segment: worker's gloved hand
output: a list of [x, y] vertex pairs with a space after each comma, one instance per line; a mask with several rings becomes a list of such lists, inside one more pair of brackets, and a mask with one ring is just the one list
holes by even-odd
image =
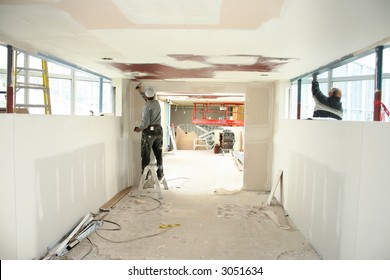
[[136, 132], [140, 132], [141, 131], [139, 127], [135, 127], [134, 130]]

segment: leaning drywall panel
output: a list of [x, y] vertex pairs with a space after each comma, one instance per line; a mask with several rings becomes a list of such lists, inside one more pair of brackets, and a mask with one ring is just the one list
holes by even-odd
[[0, 219], [2, 224], [2, 228], [0, 232], [0, 259], [4, 260], [7, 259], [17, 259], [16, 248], [17, 248], [15, 211], [16, 211], [14, 180], [14, 133], [13, 129], [14, 125], [14, 114], [0, 114], [0, 129], [1, 133], [0, 142], [0, 151], [1, 156], [0, 165]]
[[118, 179], [120, 172], [118, 165], [122, 160], [122, 154], [119, 124], [119, 118], [113, 117], [42, 116], [35, 115], [15, 115], [15, 172], [16, 210], [18, 250], [17, 255], [18, 259], [27, 259], [40, 257], [46, 253], [46, 247], [67, 232], [88, 212], [96, 212], [101, 205], [117, 193], [123, 186], [119, 186]]
[[274, 148], [275, 164], [272, 168], [276, 170], [283, 169], [284, 194], [283, 199], [285, 208], [296, 225], [310, 241], [322, 257], [326, 259], [355, 259], [355, 251], [359, 196], [362, 123], [356, 122], [343, 122], [319, 120], [312, 121], [306, 120], [297, 121], [289, 120], [280, 120], [278, 132], [275, 136]]
[[390, 150], [389, 146], [390, 132], [390, 123], [376, 122], [364, 123], [364, 129], [362, 146], [361, 173], [361, 184], [359, 200], [359, 211], [357, 232], [356, 259], [381, 259], [390, 260], [390, 219], [388, 215], [390, 211], [390, 206], [389, 202], [390, 194], [390, 175], [389, 168]]

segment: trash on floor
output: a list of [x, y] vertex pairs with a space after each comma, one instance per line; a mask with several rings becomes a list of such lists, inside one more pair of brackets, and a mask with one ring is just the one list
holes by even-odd
[[229, 190], [223, 188], [219, 188], [214, 190], [214, 194], [233, 194], [237, 193], [241, 191], [241, 189]]
[[144, 200], [139, 199], [135, 199], [133, 200], [135, 204], [143, 204], [147, 202]]
[[180, 226], [180, 224], [162, 224], [161, 223], [160, 228], [165, 229], [166, 228], [170, 228], [178, 226]]
[[269, 205], [263, 202], [261, 206], [257, 206], [250, 210], [250, 214], [254, 214], [263, 213], [271, 219], [279, 228], [284, 229], [291, 229], [291, 226], [289, 225], [282, 205], [278, 203], [272, 204], [274, 205]]

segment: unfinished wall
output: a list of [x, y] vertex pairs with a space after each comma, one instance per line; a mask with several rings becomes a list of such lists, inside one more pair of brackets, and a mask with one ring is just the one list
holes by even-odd
[[390, 219], [387, 218], [390, 208], [388, 201], [390, 194], [390, 174], [388, 170], [390, 154], [389, 142], [390, 136], [390, 123], [364, 123], [363, 128], [362, 147], [359, 201], [357, 227], [357, 233], [356, 237], [357, 241], [355, 255], [357, 259], [390, 259]]
[[185, 106], [187, 107], [180, 106], [176, 107], [177, 106], [173, 105], [171, 107], [171, 123], [174, 123], [175, 127], [176, 126], [180, 124], [190, 124], [192, 123], [192, 119], [193, 107], [189, 106]]
[[120, 162], [121, 174], [118, 178], [120, 186], [129, 186], [132, 179], [132, 174], [129, 170], [129, 159], [133, 152], [128, 144], [129, 142], [129, 134], [131, 130], [129, 126], [130, 122], [130, 113], [128, 105], [131, 95], [127, 94], [130, 84], [129, 80], [119, 79], [113, 79], [111, 82], [112, 86], [115, 87], [115, 115], [122, 118], [119, 118], [120, 125], [119, 130], [121, 142], [124, 143], [122, 147], [124, 156], [122, 158], [122, 162]]
[[0, 219], [2, 222], [2, 228], [0, 232], [0, 259], [17, 259], [17, 232], [15, 215], [16, 217], [16, 208], [15, 187], [14, 189], [15, 181], [14, 170], [15, 162], [13, 153], [15, 149], [14, 138], [14, 128], [13, 115], [5, 114], [0, 114], [0, 130], [1, 132], [0, 143], [1, 156], [0, 165]]
[[245, 113], [245, 138], [244, 143], [245, 147], [244, 156], [244, 185], [243, 189], [247, 190], [266, 191], [270, 189], [270, 181], [272, 149], [273, 114], [273, 87], [270, 85], [260, 85], [256, 86], [249, 86], [246, 94]]
[[120, 118], [114, 117], [91, 117], [2, 114], [0, 118], [0, 127], [3, 131], [0, 146], [2, 158], [0, 173], [1, 182], [0, 211], [4, 225], [0, 234], [1, 246], [0, 259], [32, 259], [42, 257], [46, 252], [46, 247], [65, 234], [83, 217], [90, 212], [96, 213], [101, 205], [114, 196], [117, 192], [126, 187], [127, 167], [123, 165], [127, 156], [123, 149], [127, 146], [127, 141], [122, 141], [120, 129]]
[[[288, 214], [295, 224], [324, 259], [390, 259], [390, 219], [385, 218], [386, 213], [390, 210], [387, 200], [390, 195], [389, 181], [390, 177], [387, 160], [390, 156], [390, 150], [388, 146], [388, 140], [390, 136], [390, 123], [337, 121], [321, 120], [285, 120], [279, 119], [275, 127], [274, 135], [273, 174], [272, 180], [275, 184], [277, 170], [283, 170], [283, 191], [277, 193], [277, 197], [283, 204]], [[276, 103], [283, 106], [282, 93], [278, 97]]]
[[[244, 180], [243, 185], [245, 190], [269, 190], [270, 186], [271, 159], [272, 151], [273, 102], [273, 85], [269, 83], [256, 83], [252, 84], [238, 83], [213, 83], [169, 82], [145, 82], [145, 85], [152, 85], [158, 91], [173, 91], [211, 93], [215, 92], [222, 93], [228, 92], [229, 93], [246, 93], [245, 118], [245, 140], [242, 146], [245, 146], [244, 164]], [[140, 162], [140, 143], [141, 135], [136, 133], [130, 132], [131, 137], [130, 148], [134, 151], [130, 168], [134, 175], [132, 185], [137, 186], [141, 175]], [[130, 127], [133, 128], [137, 121], [140, 122], [141, 111], [144, 102], [134, 88], [137, 83], [133, 83], [129, 88], [130, 101], [129, 106], [131, 112], [130, 119]], [[170, 174], [164, 174], [168, 177]]]

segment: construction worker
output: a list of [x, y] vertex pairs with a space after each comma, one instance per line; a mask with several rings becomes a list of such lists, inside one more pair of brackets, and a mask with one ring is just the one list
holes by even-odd
[[327, 97], [320, 91], [319, 84], [317, 80], [317, 75], [314, 73], [312, 83], [312, 90], [313, 98], [315, 102], [315, 106], [314, 110], [313, 117], [326, 118], [333, 118], [338, 120], [342, 120], [343, 112], [341, 100], [342, 94], [341, 90], [337, 88], [332, 88], [329, 92]]
[[157, 162], [157, 174], [158, 180], [162, 180], [164, 176], [163, 169], [162, 153], [163, 141], [163, 132], [161, 124], [161, 110], [159, 102], [155, 98], [155, 92], [153, 87], [147, 86], [144, 91], [140, 83], [136, 88], [146, 101], [142, 111], [142, 120], [140, 126], [133, 129], [137, 133], [142, 131], [141, 146], [142, 168], [142, 174], [145, 168], [150, 162], [150, 155], [152, 149]]

